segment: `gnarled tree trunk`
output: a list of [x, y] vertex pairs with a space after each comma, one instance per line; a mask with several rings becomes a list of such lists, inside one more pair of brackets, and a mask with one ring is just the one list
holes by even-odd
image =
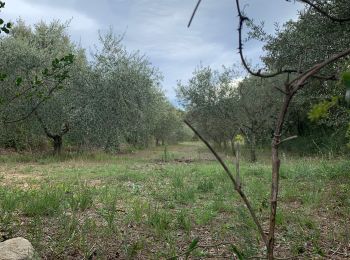
[[54, 152], [54, 154], [59, 155], [61, 154], [62, 146], [62, 136], [56, 135], [54, 136], [53, 136]]
[[63, 136], [69, 131], [69, 127], [67, 123], [64, 123], [61, 128], [60, 132], [57, 134], [53, 134], [48, 128], [45, 124], [41, 117], [39, 115], [37, 111], [35, 111], [35, 114], [39, 122], [48, 138], [50, 138], [53, 142], [53, 154], [56, 155], [60, 155], [62, 150]]

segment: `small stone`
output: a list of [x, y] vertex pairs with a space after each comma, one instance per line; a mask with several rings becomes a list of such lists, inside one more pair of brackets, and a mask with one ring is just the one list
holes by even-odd
[[34, 256], [34, 249], [30, 242], [26, 239], [21, 237], [17, 237], [17, 238], [10, 239], [0, 243], [0, 260], [28, 260], [33, 258]]

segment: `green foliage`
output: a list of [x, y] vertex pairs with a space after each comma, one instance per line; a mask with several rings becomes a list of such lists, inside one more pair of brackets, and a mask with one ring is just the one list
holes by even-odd
[[157, 234], [162, 235], [164, 235], [166, 231], [170, 229], [171, 218], [170, 214], [166, 211], [158, 207], [149, 207], [147, 214], [147, 221], [150, 226], [153, 227]]
[[245, 144], [245, 139], [243, 135], [239, 134], [237, 134], [234, 138], [234, 142], [242, 146]]
[[204, 193], [210, 192], [214, 190], [214, 184], [212, 180], [210, 179], [202, 179], [199, 183], [197, 187], [198, 190]]
[[154, 119], [155, 123], [153, 131], [153, 135], [156, 141], [156, 145], [173, 144], [181, 140], [189, 139], [189, 135], [184, 128], [183, 120], [184, 114], [183, 112], [178, 110], [172, 106], [169, 102], [162, 98], [157, 101], [157, 105], [158, 109], [154, 111], [155, 115]]
[[234, 72], [228, 68], [224, 68], [222, 72], [216, 71], [208, 67], [200, 66], [194, 71], [191, 79], [185, 84], [178, 82], [177, 94], [182, 103], [186, 107], [187, 117], [196, 127], [200, 129], [202, 134], [207, 138], [209, 138], [217, 144], [232, 139], [232, 135], [237, 129], [236, 116], [234, 112], [236, 107], [235, 102], [235, 91], [234, 86], [232, 83]]
[[241, 260], [245, 259], [243, 255], [238, 249], [235, 245], [231, 245], [231, 248], [232, 250], [236, 255], [239, 260]]
[[0, 81], [4, 81], [6, 79], [7, 75], [2, 73], [0, 73]]
[[[3, 33], [7, 34], [9, 33], [12, 26], [12, 24], [10, 23], [5, 23], [5, 21], [4, 20], [0, 18], [0, 34]], [[4, 81], [4, 79], [8, 76], [0, 71], [0, 81]], [[1, 13], [1, 9], [5, 7], [5, 2], [0, 1], [0, 11]], [[0, 106], [1, 104], [1, 98], [0, 100]]]
[[177, 224], [180, 229], [185, 230], [187, 234], [189, 234], [191, 229], [191, 220], [189, 216], [189, 212], [184, 210], [180, 210], [182, 211], [178, 212], [176, 216]]
[[[350, 140], [350, 124], [349, 122], [346, 132], [346, 134], [345, 135], [348, 140]], [[350, 141], [347, 143], [347, 147], [350, 148]]]
[[[160, 140], [164, 143], [172, 143], [184, 139], [188, 134], [182, 123], [183, 113], [175, 109], [165, 98], [160, 88], [161, 75], [150, 63], [145, 57], [137, 52], [129, 53], [121, 43], [120, 39], [111, 32], [101, 37], [102, 49], [95, 54], [90, 65], [85, 56], [84, 50], [77, 48], [70, 40], [66, 32], [68, 25], [57, 21], [47, 24], [42, 22], [37, 24], [33, 28], [25, 25], [23, 21], [19, 20], [9, 36], [1, 39], [2, 43], [0, 48], [3, 54], [0, 63], [0, 79], [4, 84], [0, 91], [0, 113], [2, 120], [6, 125], [0, 125], [3, 133], [0, 142], [4, 145], [16, 141], [14, 146], [25, 148], [34, 146], [26, 140], [40, 140], [44, 134], [51, 140], [55, 136], [65, 136], [64, 143], [74, 146], [103, 148], [107, 151], [117, 151], [127, 144], [130, 150], [148, 146], [154, 139]], [[21, 129], [21, 136], [17, 136], [18, 131], [13, 129]]]
[[322, 118], [326, 118], [329, 114], [329, 110], [333, 107], [337, 105], [339, 101], [339, 97], [331, 97], [333, 98], [329, 101], [323, 101], [313, 106], [311, 110], [310, 110], [308, 114], [308, 118], [312, 121], [317, 121], [321, 119]]
[[342, 81], [346, 88], [345, 100], [349, 103], [350, 101], [350, 71], [349, 71], [342, 73]]
[[78, 187], [74, 187], [75, 192], [74, 193], [70, 190], [66, 191], [67, 196], [67, 200], [70, 208], [74, 211], [80, 210], [83, 211], [87, 209], [92, 206], [93, 202], [93, 197], [94, 192], [92, 188], [85, 185], [81, 185]]
[[350, 88], [350, 71], [346, 72], [345, 71], [342, 75], [342, 80], [347, 89]]
[[30, 217], [41, 216], [51, 216], [59, 213], [62, 208], [61, 201], [62, 203], [62, 198], [64, 194], [63, 190], [55, 188], [52, 189], [44, 188], [44, 191], [40, 190], [34, 190], [30, 191], [25, 194], [25, 199], [22, 206], [23, 214]]
[[283, 82], [281, 78], [273, 80], [267, 79], [263, 80], [253, 77], [247, 77], [242, 80], [235, 79], [235, 73], [233, 69], [224, 68], [222, 72], [213, 70], [209, 67], [200, 67], [193, 72], [193, 76], [186, 84], [178, 83], [178, 95], [187, 111], [187, 118], [195, 127], [199, 129], [202, 135], [209, 140], [214, 142], [216, 146], [227, 149], [227, 143], [234, 144], [233, 137], [239, 133], [243, 135], [251, 150], [251, 160], [255, 162], [256, 158], [255, 152], [256, 145], [267, 140], [269, 135], [278, 110], [278, 106], [282, 99], [280, 93], [276, 92], [274, 87]]

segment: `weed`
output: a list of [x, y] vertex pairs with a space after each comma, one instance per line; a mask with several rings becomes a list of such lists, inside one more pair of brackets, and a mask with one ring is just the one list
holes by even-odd
[[212, 211], [211, 207], [205, 207], [202, 209], [196, 209], [195, 212], [195, 220], [198, 225], [206, 225], [208, 224], [216, 217], [217, 213], [213, 211]]
[[126, 253], [128, 259], [135, 259], [135, 258], [139, 251], [143, 250], [145, 246], [144, 241], [140, 240], [135, 242], [134, 242], [129, 245], [126, 245], [125, 249]]
[[188, 235], [191, 229], [191, 220], [187, 211], [183, 210], [180, 210], [176, 215], [177, 226], [181, 229], [185, 231]]
[[52, 216], [58, 213], [62, 210], [62, 199], [64, 196], [64, 192], [61, 190], [54, 187], [47, 186], [43, 186], [40, 190], [31, 190], [24, 193], [21, 199], [22, 205], [22, 211], [24, 215], [29, 217], [42, 216]]
[[214, 188], [214, 184], [212, 180], [208, 179], [202, 179], [204, 180], [200, 180], [200, 182], [198, 184], [197, 189], [202, 192], [206, 193], [212, 191]]
[[138, 223], [141, 223], [143, 219], [145, 213], [148, 208], [150, 207], [149, 204], [146, 203], [142, 201], [138, 200], [137, 200], [133, 203], [132, 208], [132, 212], [130, 217], [128, 218], [131, 219]]
[[94, 191], [93, 193], [94, 188], [90, 187], [89, 187], [85, 184], [81, 184], [83, 185], [79, 185], [79, 187], [73, 187], [73, 189], [77, 192], [67, 191], [66, 192], [67, 201], [71, 210], [74, 211], [80, 210], [83, 211], [91, 207], [93, 203]]
[[150, 207], [148, 208], [147, 217], [147, 221], [150, 226], [154, 228], [158, 235], [164, 235], [166, 231], [170, 228], [171, 218], [170, 214], [166, 211], [158, 207], [152, 208], [154, 207]]

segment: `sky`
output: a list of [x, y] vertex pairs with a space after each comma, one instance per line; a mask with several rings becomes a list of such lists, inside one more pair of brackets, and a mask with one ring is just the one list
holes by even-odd
[[[159, 68], [164, 77], [163, 86], [166, 95], [173, 104], [177, 103], [175, 89], [178, 81], [187, 82], [195, 68], [201, 64], [210, 66], [214, 69], [220, 69], [222, 65], [229, 66], [241, 64], [237, 53], [238, 41], [237, 31], [238, 25], [237, 11], [233, 0], [203, 0], [190, 28], [186, 27], [197, 0], [100, 0], [96, 1], [84, 0], [5, 0], [6, 5], [1, 15], [6, 20], [16, 21], [20, 17], [28, 24], [34, 24], [42, 20], [48, 22], [57, 19], [64, 21], [70, 20], [69, 33], [73, 41], [85, 48], [88, 54], [98, 45], [98, 32], [105, 32], [111, 27], [117, 36], [124, 34], [123, 43], [129, 51], [138, 50], [148, 58], [154, 66]], [[241, 5], [248, 17], [253, 18], [257, 22], [264, 21], [266, 33], [274, 33], [276, 23], [281, 25], [288, 20], [297, 18], [298, 11], [302, 6], [293, 1], [289, 2], [285, 0], [243, 0]], [[252, 64], [259, 64], [259, 58], [262, 54], [262, 44], [253, 40], [245, 45], [245, 55]]]

